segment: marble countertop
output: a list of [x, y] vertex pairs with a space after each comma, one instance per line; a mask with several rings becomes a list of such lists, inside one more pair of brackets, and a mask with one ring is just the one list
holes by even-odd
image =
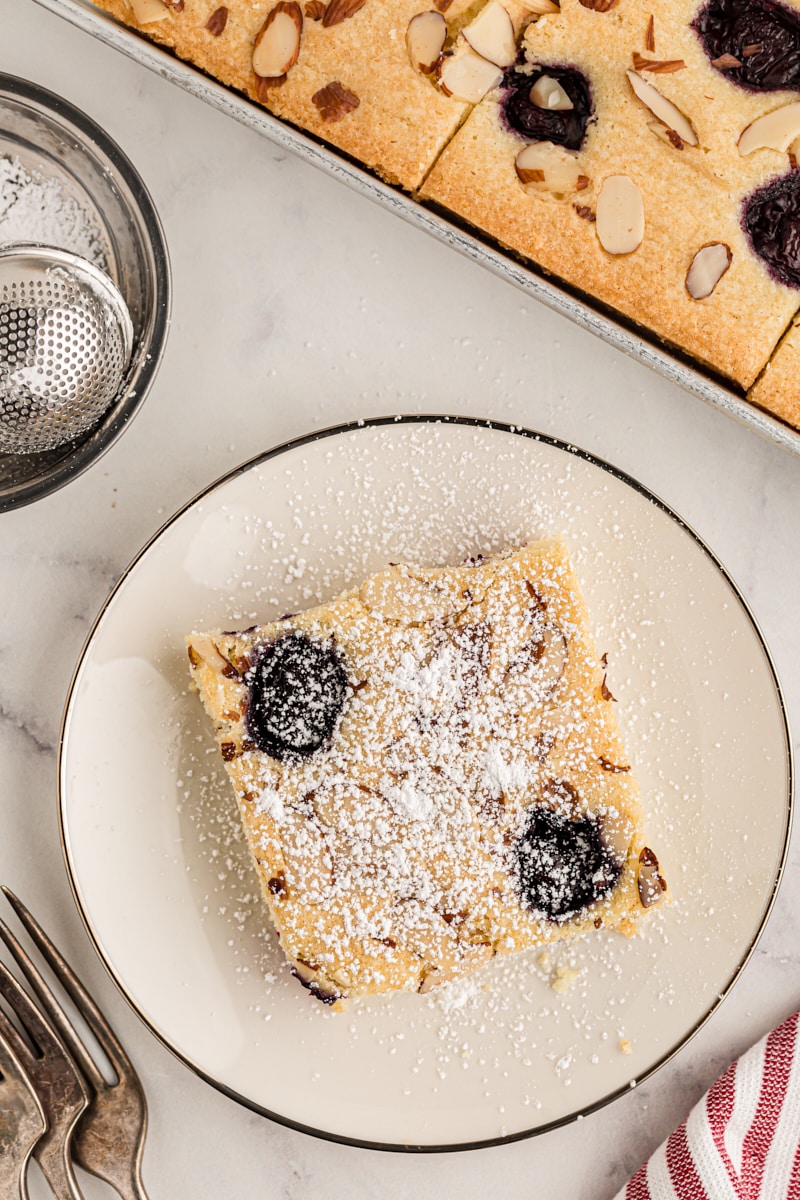
[[[156, 1041], [120, 997], [91, 948], [71, 898], [60, 846], [55, 800], [59, 724], [70, 677], [93, 619], [130, 559], [169, 515], [211, 481], [258, 451], [310, 431], [355, 418], [397, 413], [447, 412], [514, 422], [572, 442], [627, 471], [668, 502], [711, 546], [747, 597], [774, 656], [793, 726], [800, 726], [800, 556], [797, 552], [800, 462], [353, 192], [26, 0], [0, 0], [4, 70], [49, 87], [97, 119], [129, 155], [151, 191], [165, 228], [174, 276], [173, 316], [166, 354], [153, 390], [126, 434], [85, 474], [52, 496], [0, 517], [2, 624], [0, 632], [0, 877], [29, 903], [106, 1008], [145, 1081], [152, 1116], [143, 1169], [152, 1198], [218, 1197], [480, 1200], [489, 1193], [508, 1199], [608, 1200], [684, 1115], [729, 1061], [800, 1004], [800, 834], [795, 833], [784, 881], [765, 933], [732, 993], [693, 1041], [649, 1081], [591, 1117], [546, 1135], [498, 1148], [446, 1155], [395, 1156], [328, 1143], [276, 1125], [238, 1106], [197, 1078]], [[87, 1178], [87, 1199], [109, 1194]], [[45, 1197], [44, 1183], [34, 1177], [30, 1195]]]

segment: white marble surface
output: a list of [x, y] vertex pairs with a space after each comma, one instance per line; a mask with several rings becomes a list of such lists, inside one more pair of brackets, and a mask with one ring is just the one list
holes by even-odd
[[[145, 1081], [152, 1114], [144, 1170], [152, 1198], [226, 1197], [481, 1199], [489, 1193], [510, 1200], [538, 1195], [553, 1200], [609, 1200], [624, 1180], [675, 1125], [729, 1060], [800, 1003], [800, 839], [795, 835], [786, 877], [765, 934], [734, 991], [699, 1035], [648, 1083], [580, 1123], [532, 1140], [479, 1152], [411, 1157], [364, 1151], [312, 1139], [254, 1116], [202, 1083], [158, 1044], [121, 999], [93, 953], [71, 899], [60, 850], [55, 803], [55, 775], [59, 720], [71, 673], [93, 618], [130, 558], [167, 517], [207, 483], [252, 454], [288, 438], [354, 417], [399, 412], [443, 411], [509, 420], [570, 440], [627, 470], [670, 503], [712, 545], [754, 609], [778, 665], [792, 723], [800, 726], [800, 556], [797, 551], [800, 462], [692, 398], [348, 190], [25, 0], [0, 0], [1, 68], [58, 91], [101, 123], [128, 153], [151, 190], [165, 227], [174, 273], [173, 319], [166, 355], [155, 387], [134, 424], [100, 462], [64, 490], [0, 519], [0, 821], [0, 877], [26, 899], [90, 983], [120, 1031]], [[87, 1198], [109, 1194], [90, 1179]], [[46, 1195], [42, 1183], [33, 1179], [33, 1198]]]

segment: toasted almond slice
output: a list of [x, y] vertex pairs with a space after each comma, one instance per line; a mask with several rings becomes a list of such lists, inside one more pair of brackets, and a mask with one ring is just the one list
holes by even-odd
[[596, 212], [596, 229], [602, 247], [609, 253], [615, 255], [624, 255], [634, 252], [642, 242], [644, 231], [644, 207], [640, 189], [627, 175], [610, 176], [604, 181], [597, 199]]
[[614, 856], [617, 861], [622, 863], [626, 861], [631, 843], [632, 831], [629, 819], [623, 818], [616, 809], [612, 809], [603, 814], [600, 820], [600, 830], [603, 843]]
[[582, 177], [576, 156], [550, 142], [541, 142], [525, 146], [516, 157], [515, 168], [520, 181], [524, 184], [536, 183], [541, 184], [543, 188], [557, 195], [562, 195], [578, 190], [579, 181]]
[[632, 70], [628, 69], [626, 73], [635, 94], [642, 104], [659, 120], [670, 129], [676, 132], [684, 143], [694, 146], [698, 145], [698, 138], [692, 125], [684, 114], [649, 82]]
[[318, 110], [321, 118], [327, 123], [334, 123], [345, 118], [349, 113], [355, 111], [360, 105], [360, 97], [338, 80], [334, 80], [316, 91], [311, 97], [312, 102]]
[[655, 19], [653, 14], [650, 14], [647, 23], [645, 37], [645, 47], [648, 52], [655, 53]]
[[711, 295], [719, 281], [729, 268], [732, 260], [732, 253], [730, 247], [724, 243], [715, 242], [704, 245], [695, 255], [687, 273], [685, 285], [690, 296], [695, 300], [701, 300]]
[[323, 27], [328, 28], [339, 24], [355, 16], [365, 4], [367, 0], [329, 0], [325, 7], [325, 11], [321, 19]]
[[530, 101], [539, 108], [555, 111], [568, 111], [574, 108], [573, 103], [561, 85], [552, 77], [542, 74], [530, 89]]
[[415, 69], [427, 75], [432, 72], [444, 46], [447, 34], [447, 24], [442, 14], [437, 11], [420, 12], [412, 17], [407, 28], [406, 41], [410, 60]]
[[231, 662], [224, 657], [210, 637], [206, 635], [196, 635], [192, 637], [189, 652], [189, 657], [193, 668], [197, 667], [203, 659], [215, 672], [223, 675], [231, 671]]
[[646, 846], [639, 855], [638, 889], [641, 904], [643, 908], [648, 908], [659, 901], [668, 888], [666, 882], [660, 873], [660, 868], [657, 856]]
[[348, 1001], [347, 996], [337, 989], [337, 983], [326, 976], [322, 968], [317, 965], [305, 963], [303, 959], [291, 959], [291, 971], [306, 989], [312, 990], [314, 995], [322, 998], [324, 1003], [331, 1005], [333, 1011], [344, 1011]]
[[679, 135], [672, 129], [666, 127], [661, 121], [653, 120], [647, 122], [647, 127], [662, 141], [678, 149], [682, 149], [684, 144]]
[[537, 15], [547, 15], [560, 12], [560, 6], [552, 0], [518, 0], [527, 11]]
[[268, 14], [255, 40], [252, 64], [254, 72], [262, 78], [274, 78], [284, 75], [296, 62], [298, 57], [303, 23], [303, 16], [299, 5], [293, 0], [279, 0], [278, 4]]
[[634, 50], [632, 57], [634, 68], [637, 72], [646, 71], [655, 74], [663, 74], [674, 73], [681, 70], [686, 69], [686, 63], [683, 59], [665, 60], [649, 59]]
[[745, 156], [759, 149], [769, 149], [786, 152], [792, 143], [800, 136], [800, 102], [792, 102], [756, 119], [744, 130], [739, 139], [738, 146], [740, 155]]
[[499, 0], [491, 0], [475, 19], [463, 29], [463, 36], [475, 52], [498, 67], [508, 67], [516, 59], [516, 41], [513, 24], [508, 13]]
[[652, 120], [647, 122], [648, 129], [664, 142], [669, 144], [669, 130], [660, 121]]
[[168, 7], [160, 0], [129, 0], [129, 3], [136, 19], [142, 25], [162, 20], [168, 15]]
[[468, 103], [477, 104], [489, 91], [502, 81], [502, 72], [497, 66], [468, 48], [462, 48], [441, 60], [438, 74], [441, 87], [445, 94]]
[[226, 6], [220, 6], [214, 10], [208, 19], [204, 27], [212, 36], [219, 37], [224, 32], [228, 19], [229, 11]]

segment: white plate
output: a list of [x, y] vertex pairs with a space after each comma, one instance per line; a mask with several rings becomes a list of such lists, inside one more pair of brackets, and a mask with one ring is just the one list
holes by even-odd
[[[639, 484], [573, 448], [495, 424], [419, 419], [381, 421], [332, 430], [274, 450], [217, 483], [175, 517], [145, 548], [117, 586], [95, 625], [75, 675], [65, 715], [60, 770], [62, 831], [70, 878], [87, 927], [112, 976], [142, 1018], [177, 1055], [209, 1081], [259, 1111], [306, 1130], [360, 1144], [427, 1149], [461, 1148], [522, 1136], [587, 1113], [649, 1074], [691, 1037], [731, 986], [762, 931], [784, 865], [791, 815], [791, 745], [779, 686], [767, 651], [743, 599], [712, 554], [682, 522]], [[558, 948], [549, 961], [531, 953], [426, 997], [402, 996], [355, 1003], [345, 1015], [332, 1014], [290, 979], [263, 914], [229, 790], [198, 700], [189, 693], [183, 634], [193, 628], [246, 626], [326, 599], [388, 561], [455, 562], [553, 532], [564, 532], [573, 552], [649, 814], [649, 833], [676, 897], [639, 939], [606, 934]], [[567, 992], [553, 990], [555, 973], [579, 972]]]

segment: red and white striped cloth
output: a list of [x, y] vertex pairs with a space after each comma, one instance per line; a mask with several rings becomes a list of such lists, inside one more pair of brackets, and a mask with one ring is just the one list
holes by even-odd
[[620, 1191], [614, 1200], [800, 1200], [800, 1013], [795, 1013], [728, 1068], [682, 1123]]

